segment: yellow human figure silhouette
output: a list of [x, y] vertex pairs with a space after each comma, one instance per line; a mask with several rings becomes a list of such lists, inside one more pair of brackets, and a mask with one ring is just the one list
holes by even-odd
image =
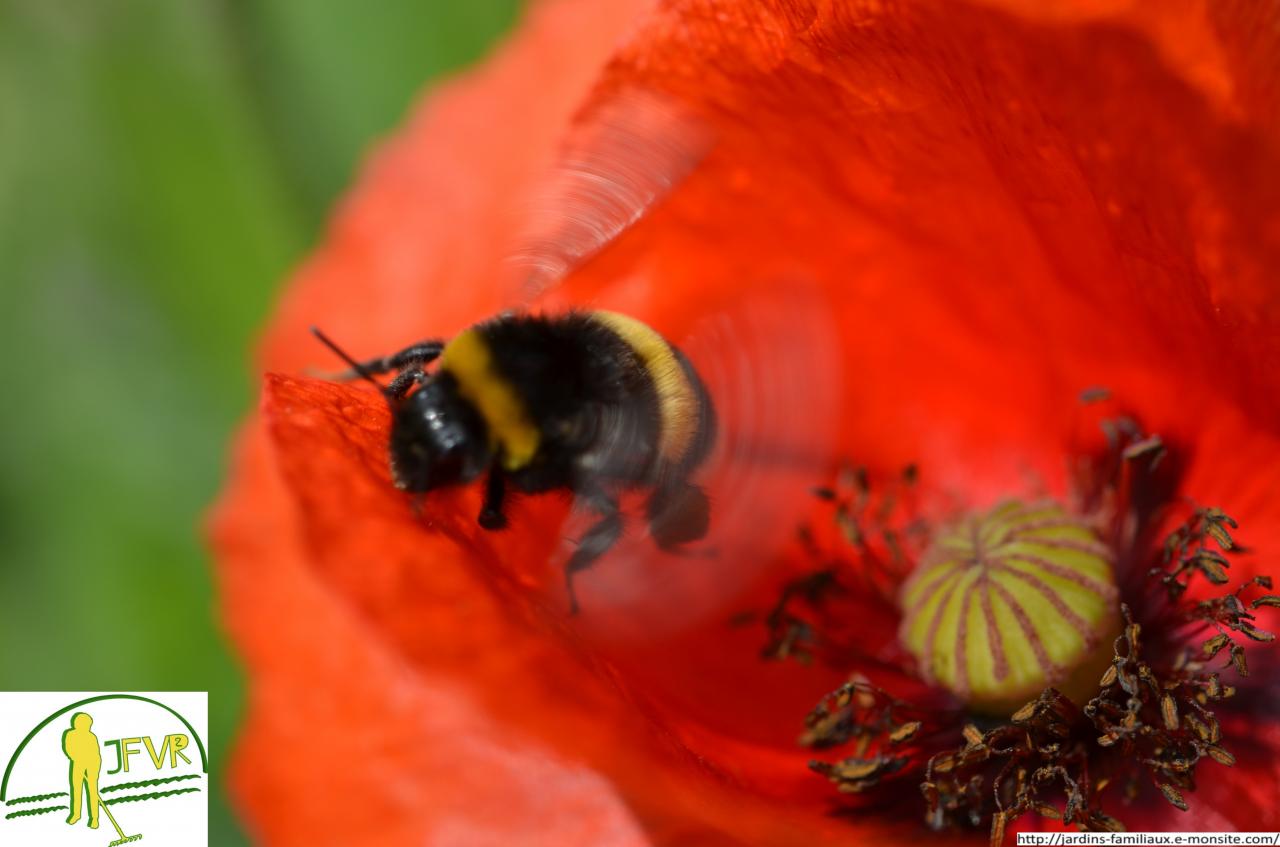
[[90, 730], [93, 720], [87, 713], [79, 712], [72, 716], [72, 728], [64, 732], [62, 742], [63, 750], [70, 760], [71, 813], [66, 822], [73, 825], [80, 820], [83, 786], [88, 785], [89, 827], [95, 829], [100, 825], [98, 820], [100, 803], [98, 783], [102, 760], [98, 737]]

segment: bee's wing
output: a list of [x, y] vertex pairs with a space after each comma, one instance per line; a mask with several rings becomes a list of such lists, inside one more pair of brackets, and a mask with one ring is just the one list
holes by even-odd
[[704, 488], [710, 502], [710, 528], [707, 537], [688, 546], [687, 555], [662, 553], [649, 536], [643, 500], [625, 501], [629, 531], [622, 541], [576, 581], [584, 612], [582, 625], [606, 640], [641, 640], [732, 615], [734, 601], [793, 547], [797, 530], [813, 506], [812, 488], [831, 472], [840, 403], [839, 341], [832, 310], [820, 288], [792, 279], [746, 281], [723, 303], [713, 304], [685, 335], [674, 339], [706, 385], [717, 415], [717, 439], [709, 457], [690, 480]]
[[[652, 322], [686, 355], [705, 384], [718, 418], [718, 435], [711, 455], [690, 481], [704, 487], [710, 501], [710, 532], [683, 556], [658, 551], [646, 527], [645, 491], [624, 497], [628, 534], [576, 580], [584, 612], [578, 623], [605, 639], [642, 640], [729, 613], [733, 598], [762, 573], [791, 541], [810, 500], [809, 489], [827, 474], [838, 406], [838, 342], [831, 310], [822, 289], [803, 280], [751, 275], [749, 270], [722, 294], [699, 293], [696, 315], [666, 315], [680, 323]], [[716, 138], [707, 121], [670, 99], [651, 92], [630, 91], [593, 104], [577, 120], [548, 179], [522, 213], [526, 226], [511, 264], [515, 300], [556, 310], [569, 304], [614, 309], [649, 322], [670, 281], [651, 263], [629, 266], [620, 276], [600, 274], [566, 287], [559, 283], [652, 211], [709, 153]], [[628, 451], [645, 450], [624, 438], [610, 447], [618, 454], [601, 460], [604, 466], [626, 464]], [[569, 539], [578, 539], [597, 518], [586, 508], [564, 530]]]
[[706, 123], [671, 99], [649, 92], [631, 89], [590, 105], [576, 120], [563, 143], [556, 165], [523, 205], [521, 233], [509, 259], [515, 299], [528, 305], [633, 225], [692, 171], [712, 146], [712, 134]]
[[[679, 344], [694, 364], [713, 398], [722, 429], [712, 459], [745, 474], [761, 470], [822, 474], [829, 468], [838, 412], [841, 377], [836, 324], [826, 293], [800, 279], [775, 279], [740, 286], [732, 301], [705, 315]], [[806, 477], [805, 487], [812, 487], [815, 480]]]

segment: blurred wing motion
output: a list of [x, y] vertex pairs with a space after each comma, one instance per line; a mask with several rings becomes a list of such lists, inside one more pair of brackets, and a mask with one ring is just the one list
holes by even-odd
[[[575, 624], [599, 641], [644, 643], [656, 636], [727, 616], [736, 597], [753, 583], [794, 540], [797, 527], [812, 505], [811, 489], [829, 469], [839, 399], [838, 339], [830, 306], [820, 286], [746, 269], [718, 294], [702, 289], [690, 313], [671, 314], [670, 285], [683, 284], [663, 274], [661, 263], [647, 260], [626, 268], [621, 276], [595, 276], [587, 285], [561, 286], [562, 281], [639, 221], [690, 174], [708, 153], [715, 138], [706, 122], [671, 101], [653, 93], [630, 92], [593, 105], [575, 122], [558, 164], [529, 209], [521, 247], [513, 258], [519, 299], [526, 304], [555, 292], [556, 310], [565, 306], [613, 309], [649, 323], [686, 355], [706, 386], [716, 412], [718, 433], [713, 451], [691, 480], [705, 488], [711, 507], [709, 534], [682, 553], [663, 553], [649, 536], [643, 492], [622, 496], [626, 535], [593, 566], [575, 579], [584, 612]], [[567, 553], [597, 517], [583, 509], [563, 529]]]
[[685, 337], [671, 339], [688, 357], [706, 385], [716, 409], [719, 433], [710, 457], [692, 478], [704, 487], [712, 504], [708, 537], [689, 546], [687, 553], [663, 553], [648, 536], [641, 500], [623, 500], [629, 527], [623, 540], [577, 582], [584, 612], [582, 625], [598, 639], [620, 642], [639, 642], [730, 615], [734, 601], [788, 550], [814, 501], [811, 489], [829, 473], [839, 411], [840, 359], [835, 321], [821, 290], [791, 280], [770, 279], [742, 286], [732, 300], [710, 307]]
[[652, 93], [630, 91], [594, 105], [574, 122], [552, 174], [534, 195], [525, 212], [526, 226], [512, 260], [521, 301], [533, 300], [624, 232], [687, 176], [711, 148], [712, 134], [706, 124], [671, 100]]

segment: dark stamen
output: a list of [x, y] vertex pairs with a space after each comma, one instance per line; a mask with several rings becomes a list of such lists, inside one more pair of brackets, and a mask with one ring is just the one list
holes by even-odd
[[916, 741], [920, 740], [924, 726], [922, 711], [894, 698], [864, 680], [855, 678], [824, 698], [807, 716], [800, 744], [816, 750], [826, 749], [854, 741], [854, 756], [833, 763], [817, 761], [809, 762], [813, 771], [826, 777], [843, 793], [863, 793], [880, 784], [882, 780], [904, 769], [912, 759]]
[[[917, 763], [927, 756], [921, 786], [927, 824], [934, 829], [988, 825], [993, 846], [1001, 843], [1007, 826], [1029, 811], [1084, 830], [1120, 831], [1122, 824], [1102, 810], [1111, 788], [1131, 802], [1149, 781], [1172, 806], [1186, 812], [1200, 762], [1208, 759], [1219, 766], [1232, 767], [1237, 759], [1221, 745], [1221, 726], [1212, 708], [1236, 694], [1209, 664], [1226, 649], [1229, 666], [1245, 676], [1244, 646], [1235, 642], [1235, 633], [1260, 642], [1271, 636], [1253, 627], [1248, 609], [1276, 605], [1275, 595], [1263, 595], [1248, 607], [1240, 598], [1247, 590], [1272, 587], [1269, 577], [1256, 577], [1224, 596], [1196, 602], [1185, 599], [1189, 580], [1197, 573], [1216, 585], [1218, 572], [1203, 569], [1207, 542], [1217, 543], [1224, 554], [1239, 548], [1213, 529], [1236, 524], [1218, 509], [1200, 509], [1172, 533], [1164, 546], [1163, 565], [1149, 574], [1169, 599], [1160, 621], [1214, 626], [1219, 632], [1193, 649], [1185, 648], [1172, 660], [1164, 659], [1162, 639], [1147, 639], [1128, 606], [1121, 605], [1125, 625], [1113, 645], [1113, 660], [1100, 679], [1097, 693], [1082, 709], [1052, 687], [1016, 711], [1006, 723], [984, 729], [972, 723], [963, 725], [960, 746], [938, 749], [954, 718], [902, 702], [864, 681], [853, 680], [823, 699], [807, 718], [801, 744], [818, 750], [853, 743], [852, 756], [836, 762], [810, 762], [810, 767], [846, 793], [864, 793], [919, 772]], [[1231, 563], [1208, 556], [1225, 574]]]
[[1231, 698], [1236, 691], [1207, 666], [1224, 648], [1230, 651], [1228, 666], [1247, 676], [1243, 647], [1234, 642], [1231, 630], [1257, 641], [1271, 641], [1271, 635], [1255, 628], [1238, 596], [1252, 586], [1270, 587], [1269, 577], [1253, 578], [1231, 594], [1195, 603], [1182, 600], [1192, 574], [1198, 572], [1215, 585], [1226, 581], [1227, 557], [1207, 556], [1220, 570], [1205, 571], [1206, 539], [1211, 539], [1226, 552], [1238, 547], [1214, 529], [1237, 524], [1218, 509], [1201, 509], [1171, 534], [1164, 547], [1164, 568], [1150, 572], [1166, 590], [1176, 621], [1209, 623], [1221, 631], [1201, 644], [1199, 656], [1186, 650], [1170, 668], [1158, 669], [1144, 659], [1141, 628], [1126, 605], [1122, 607], [1126, 625], [1115, 645], [1113, 662], [1100, 679], [1098, 694], [1081, 710], [1052, 688], [1011, 716], [1010, 723], [979, 735], [973, 725], [964, 729], [965, 746], [931, 757], [923, 787], [927, 805], [926, 820], [935, 828], [990, 818], [993, 845], [1000, 842], [1006, 824], [1028, 811], [1043, 814], [1055, 793], [1065, 798], [1058, 818], [1081, 829], [1112, 829], [1119, 823], [1101, 811], [1103, 789], [1112, 784], [1121, 785], [1127, 798], [1135, 796], [1144, 773], [1172, 806], [1187, 811], [1185, 792], [1194, 791], [1196, 766], [1206, 757], [1223, 766], [1234, 766], [1235, 757], [1220, 746], [1220, 724], [1208, 705]]

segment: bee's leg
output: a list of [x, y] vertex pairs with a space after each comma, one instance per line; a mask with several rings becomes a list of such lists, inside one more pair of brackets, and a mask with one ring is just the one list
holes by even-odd
[[479, 525], [486, 530], [499, 530], [507, 527], [507, 519], [503, 511], [506, 478], [501, 468], [496, 465], [490, 468], [487, 480], [484, 500], [478, 518]]
[[711, 507], [708, 498], [703, 488], [690, 484], [686, 479], [661, 486], [649, 499], [647, 509], [651, 536], [661, 549], [670, 550], [701, 539], [708, 533]]
[[623, 521], [616, 498], [602, 492], [592, 492], [580, 494], [585, 504], [598, 513], [601, 517], [580, 539], [577, 548], [567, 562], [565, 568], [566, 585], [569, 597], [571, 614], [578, 614], [579, 607], [573, 583], [574, 574], [588, 568], [617, 542], [622, 532]]
[[[360, 362], [360, 370], [375, 375], [408, 368], [419, 369], [439, 357], [444, 347], [444, 342], [440, 340], [427, 340], [410, 346], [393, 354]], [[360, 376], [359, 370], [352, 369], [337, 375], [336, 379], [354, 379]]]
[[416, 368], [402, 370], [384, 389], [387, 395], [395, 399], [400, 399], [416, 384], [424, 381], [427, 377], [426, 371]]

